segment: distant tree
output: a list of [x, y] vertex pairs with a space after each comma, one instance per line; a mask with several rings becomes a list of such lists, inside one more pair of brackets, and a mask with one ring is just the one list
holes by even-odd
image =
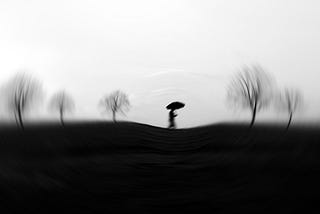
[[228, 100], [234, 105], [232, 106], [237, 106], [242, 108], [246, 108], [250, 109], [252, 116], [250, 127], [251, 128], [254, 124], [257, 112], [258, 112], [269, 104], [272, 97], [272, 93], [273, 83], [271, 77], [262, 67], [257, 65], [251, 66], [244, 66], [240, 72], [236, 74], [236, 75], [230, 84], [228, 90]]
[[71, 112], [74, 110], [75, 106], [73, 99], [69, 94], [64, 91], [59, 91], [53, 95], [51, 99], [49, 108], [54, 111], [56, 111], [59, 113], [60, 117], [61, 124], [64, 126], [64, 116], [67, 112]]
[[301, 93], [298, 89], [290, 88], [286, 88], [281, 92], [279, 93], [276, 102], [276, 104], [281, 111], [284, 111], [288, 113], [288, 117], [289, 117], [287, 125], [286, 130], [288, 130], [292, 121], [293, 115], [296, 111], [302, 107], [303, 99], [303, 97]]
[[7, 106], [9, 111], [13, 113], [17, 124], [24, 130], [24, 126], [23, 117], [26, 112], [32, 108], [34, 104], [42, 98], [42, 86], [40, 82], [36, 79], [29, 75], [25, 73], [18, 73], [8, 82], [5, 88], [5, 92], [7, 100]]
[[116, 122], [116, 115], [118, 112], [124, 114], [125, 114], [125, 111], [128, 111], [130, 107], [130, 104], [128, 96], [123, 92], [119, 90], [116, 90], [110, 94], [103, 97], [99, 104], [99, 105], [103, 107], [104, 111], [111, 111], [112, 113], [112, 117], [114, 122]]

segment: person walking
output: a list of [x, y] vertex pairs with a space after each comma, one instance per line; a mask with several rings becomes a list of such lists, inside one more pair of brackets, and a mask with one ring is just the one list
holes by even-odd
[[173, 102], [166, 106], [166, 109], [170, 110], [169, 113], [169, 124], [168, 128], [170, 129], [174, 129], [176, 128], [175, 117], [177, 117], [177, 113], [176, 115], [175, 110], [182, 108], [186, 105], [185, 104], [177, 101], [175, 102]]

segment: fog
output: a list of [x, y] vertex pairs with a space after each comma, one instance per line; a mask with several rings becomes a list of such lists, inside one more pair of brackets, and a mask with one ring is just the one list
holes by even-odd
[[[185, 1], [171, 0], [155, 1], [139, 0], [135, 1], [125, 0], [114, 1], [64, 0], [51, 1], [29, 0], [1, 0], [0, 5], [0, 84], [4, 84], [18, 69], [26, 69], [42, 81], [48, 96], [59, 90], [66, 90], [74, 97], [76, 108], [72, 118], [111, 119], [111, 116], [102, 115], [97, 106], [100, 99], [104, 94], [120, 89], [128, 94], [132, 107], [127, 116], [122, 119], [162, 126], [167, 126], [168, 113], [165, 106], [172, 101], [183, 101], [187, 106], [178, 112], [177, 122], [179, 127], [187, 127], [223, 121], [238, 120], [249, 120], [250, 112], [230, 110], [226, 104], [226, 88], [232, 76], [243, 64], [258, 63], [275, 76], [278, 84], [298, 87], [305, 97], [306, 108], [297, 116], [297, 120], [320, 120], [320, 87], [318, 83], [320, 67], [320, 27], [319, 2], [315, 0], [261, 0]], [[280, 120], [287, 117], [270, 109], [257, 115], [257, 120]], [[41, 117], [51, 117], [44, 107]]]

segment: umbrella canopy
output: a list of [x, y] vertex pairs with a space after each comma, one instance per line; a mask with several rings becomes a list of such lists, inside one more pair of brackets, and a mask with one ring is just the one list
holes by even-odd
[[174, 110], [182, 108], [186, 105], [185, 104], [177, 101], [175, 102], [173, 102], [166, 106], [167, 109]]

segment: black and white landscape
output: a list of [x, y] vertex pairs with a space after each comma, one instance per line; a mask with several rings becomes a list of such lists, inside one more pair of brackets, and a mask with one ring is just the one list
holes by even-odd
[[320, 83], [320, 27], [319, 2], [312, 0], [192, 0], [54, 0], [0, 0], [0, 213], [237, 213], [319, 213], [317, 204], [320, 187]]

